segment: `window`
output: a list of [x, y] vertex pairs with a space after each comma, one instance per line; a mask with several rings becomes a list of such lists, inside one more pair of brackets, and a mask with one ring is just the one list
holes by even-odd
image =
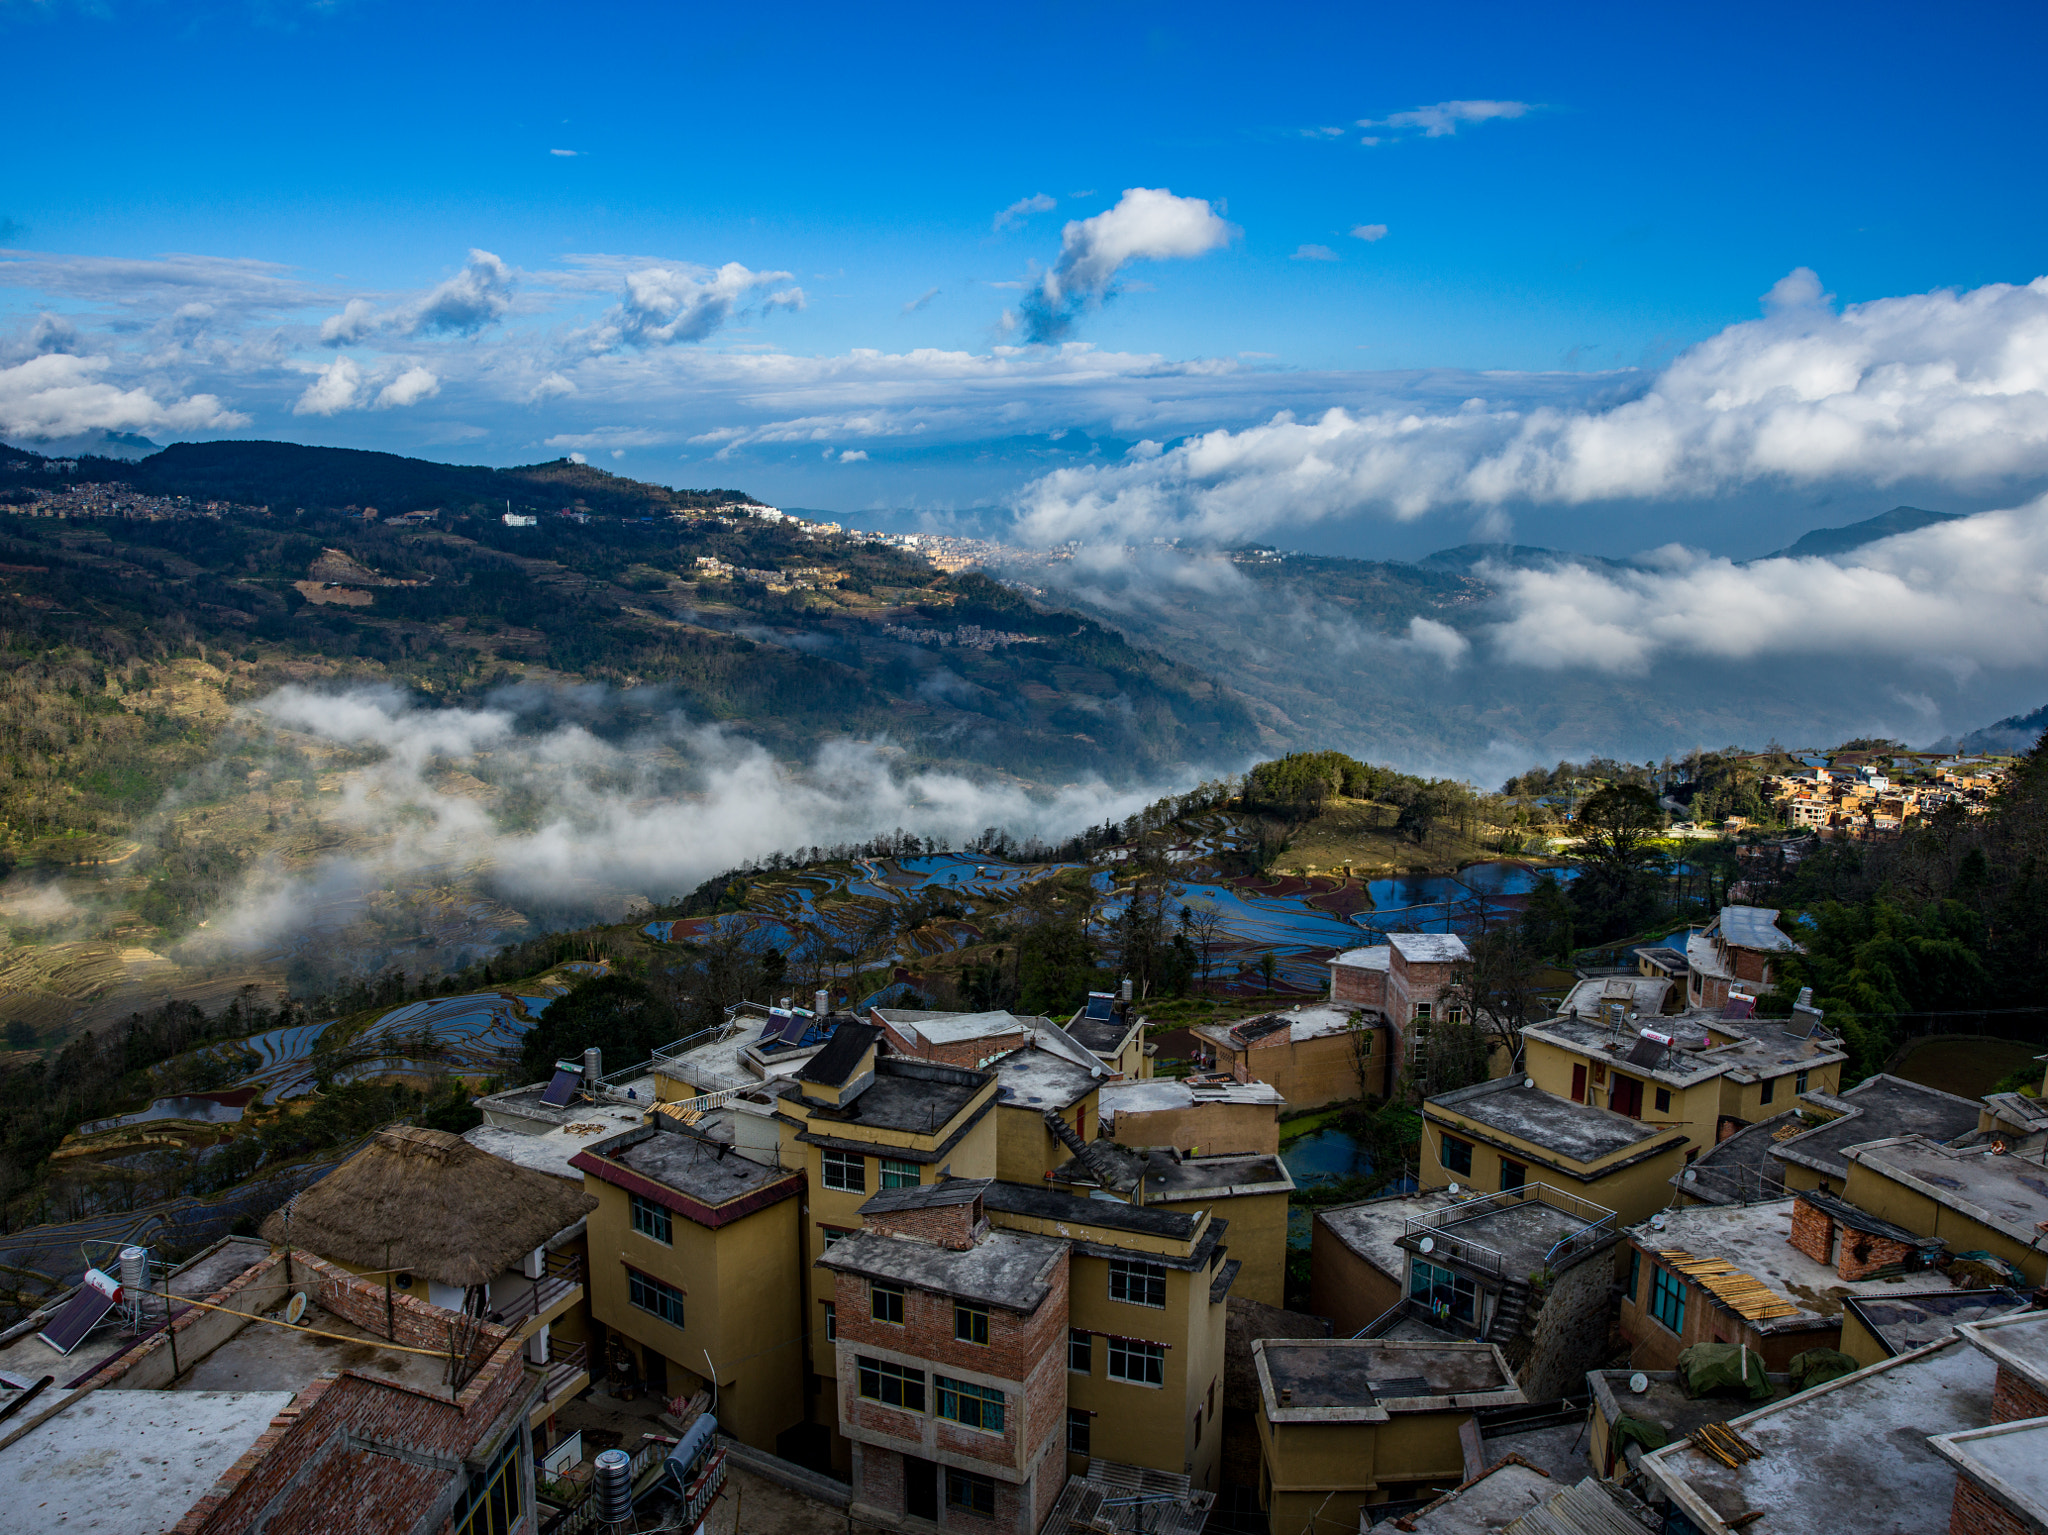
[[1441, 1135], [1442, 1153], [1441, 1161], [1445, 1170], [1452, 1173], [1469, 1176], [1472, 1168], [1472, 1143], [1445, 1133]]
[[1108, 1376], [1113, 1379], [1148, 1385], [1163, 1385], [1164, 1346], [1156, 1343], [1110, 1336], [1108, 1353]]
[[922, 1371], [907, 1368], [894, 1363], [861, 1356], [857, 1361], [858, 1389], [862, 1398], [920, 1413], [925, 1410], [925, 1377]]
[[1686, 1284], [1668, 1271], [1660, 1267], [1652, 1270], [1651, 1299], [1650, 1312], [1657, 1320], [1675, 1333], [1683, 1334], [1686, 1297]]
[[631, 1226], [635, 1232], [664, 1244], [672, 1244], [672, 1212], [636, 1194], [629, 1194]]
[[1140, 1261], [1112, 1259], [1108, 1262], [1109, 1276], [1109, 1295], [1111, 1299], [1156, 1308], [1165, 1308], [1165, 1270], [1161, 1265]]
[[469, 1483], [453, 1520], [454, 1535], [509, 1535], [523, 1513], [524, 1466], [520, 1452], [522, 1434], [513, 1432], [487, 1469]]
[[1765, 1078], [1761, 1084], [1760, 1103], [1769, 1104], [1774, 1100], [1777, 1078]]
[[836, 1341], [836, 1303], [826, 1302], [824, 1306], [824, 1330], [827, 1341]]
[[1092, 1334], [1076, 1329], [1070, 1329], [1068, 1344], [1068, 1370], [1086, 1374], [1092, 1373]]
[[1069, 1454], [1090, 1455], [1092, 1414], [1084, 1409], [1069, 1408], [1066, 1415], [1067, 1425], [1067, 1439], [1066, 1446]]
[[1669, 1113], [1671, 1108], [1671, 1095], [1668, 1089], [1660, 1087], [1655, 1090], [1654, 1098], [1655, 1110], [1661, 1114]]
[[1369, 1028], [1361, 1028], [1355, 1031], [1353, 1038], [1354, 1053], [1361, 1058], [1370, 1058], [1373, 1052], [1375, 1031]]
[[849, 1192], [865, 1192], [864, 1158], [855, 1154], [828, 1149], [823, 1152], [822, 1181], [826, 1188]]
[[951, 1468], [946, 1469], [946, 1501], [948, 1507], [993, 1518], [995, 1508], [995, 1485], [992, 1478]]
[[684, 1296], [682, 1291], [664, 1282], [628, 1268], [629, 1301], [634, 1307], [648, 1312], [678, 1328], [684, 1327]]
[[904, 1292], [901, 1286], [882, 1282], [874, 1282], [871, 1287], [871, 1309], [873, 1318], [878, 1321], [900, 1325], [904, 1323]]
[[1808, 1089], [1808, 1072], [1803, 1070], [1795, 1074], [1794, 1083], [1794, 1090], [1796, 1094], [1804, 1094]]
[[1409, 1298], [1422, 1302], [1434, 1315], [1456, 1320], [1471, 1326], [1477, 1326], [1478, 1297], [1475, 1280], [1449, 1269], [1419, 1259], [1411, 1259]]
[[1525, 1165], [1502, 1157], [1501, 1163], [1500, 1187], [1503, 1192], [1519, 1191], [1525, 1186], [1527, 1170]]
[[885, 1190], [919, 1186], [921, 1171], [919, 1165], [913, 1162], [884, 1158], [879, 1160], [880, 1176], [880, 1187]]
[[1464, 1020], [1464, 1011], [1462, 1007], [1456, 1006], [1446, 1008], [1445, 1019], [1448, 1025], [1456, 1026], [1462, 1024]]
[[854, 1233], [846, 1229], [829, 1227], [821, 1227], [823, 1239], [823, 1248], [824, 1252], [830, 1252], [835, 1245]]
[[984, 1308], [974, 1307], [956, 1303], [954, 1309], [954, 1335], [957, 1340], [985, 1346], [989, 1341], [989, 1312]]
[[938, 1401], [937, 1416], [981, 1431], [1000, 1434], [1004, 1427], [1005, 1394], [998, 1390], [938, 1375], [934, 1377]]
[[1419, 1002], [1414, 1005], [1412, 1021], [1419, 1024], [1426, 1024], [1432, 1019], [1432, 1004], [1428, 1002]]
[[1626, 1283], [1625, 1298], [1632, 1303], [1638, 1301], [1641, 1260], [1641, 1250], [1632, 1248], [1628, 1275]]

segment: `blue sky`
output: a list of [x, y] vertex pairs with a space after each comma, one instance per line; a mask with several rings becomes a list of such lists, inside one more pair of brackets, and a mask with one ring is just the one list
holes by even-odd
[[[2048, 478], [2036, 364], [2047, 290], [1994, 300], [2048, 270], [2039, 7], [1449, 8], [1081, 5], [776, 9], [603, 5], [187, 4], [0, 0], [0, 45], [14, 58], [0, 203], [0, 432], [19, 442], [116, 429], [172, 438], [253, 435], [511, 464], [576, 452], [617, 471], [896, 522], [989, 507], [1041, 536], [1206, 534], [1371, 555], [1416, 553], [1479, 535], [1626, 552], [1671, 541], [1747, 556], [1904, 500], [1965, 510], [2011, 504]], [[1872, 422], [1876, 386], [1836, 388], [1864, 436], [1848, 449], [1786, 454], [1783, 417], [1745, 418], [1726, 447], [1730, 378], [1813, 402], [1812, 372], [1850, 359], [1866, 382], [1891, 366], [1917, 371], [1906, 410]], [[1693, 369], [1650, 435], [1695, 445], [1623, 474], [1642, 434], [1614, 450], [1608, 412], [1661, 390], [1673, 367]], [[1942, 371], [1994, 380], [1997, 420], [1963, 428]], [[1267, 429], [1277, 411], [1311, 422], [1334, 407], [1364, 426], [1310, 445]], [[1383, 460], [1407, 413], [1431, 422], [1433, 465]], [[1347, 468], [1306, 493], [1302, 465], [1332, 443]], [[1959, 309], [1915, 296], [1991, 294]]]

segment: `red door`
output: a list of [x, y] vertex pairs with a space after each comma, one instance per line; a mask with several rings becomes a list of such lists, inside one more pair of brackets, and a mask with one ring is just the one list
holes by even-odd
[[1587, 1077], [1587, 1067], [1583, 1063], [1573, 1066], [1571, 1097], [1574, 1102], [1582, 1103], [1586, 1102]]
[[1641, 1115], [1643, 1097], [1641, 1081], [1616, 1073], [1609, 1106], [1615, 1111], [1639, 1119]]

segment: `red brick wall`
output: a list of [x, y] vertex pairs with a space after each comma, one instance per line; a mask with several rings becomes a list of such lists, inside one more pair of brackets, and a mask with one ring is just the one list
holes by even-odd
[[1966, 1474], [1958, 1474], [1948, 1529], [1951, 1535], [2033, 1535], [2034, 1526], [2021, 1520], [1984, 1492]]
[[904, 1210], [875, 1213], [864, 1218], [868, 1230], [922, 1239], [953, 1250], [965, 1250], [973, 1245], [977, 1226], [986, 1230], [986, 1219], [982, 1216], [980, 1201], [933, 1208]]
[[2048, 1398], [2032, 1382], [2001, 1365], [1997, 1372], [1993, 1402], [1992, 1420], [1994, 1424], [2048, 1415]]
[[896, 1054], [933, 1063], [976, 1069], [992, 1057], [1020, 1047], [1028, 1042], [1027, 1035], [1021, 1031], [990, 1035], [957, 1042], [936, 1044], [921, 1040], [914, 1041], [884, 1024], [886, 1038]]
[[1332, 985], [1331, 997], [1334, 1002], [1378, 1009], [1385, 1006], [1387, 972], [1382, 970], [1333, 965], [1331, 969]]
[[1845, 1227], [1840, 1234], [1838, 1251], [1837, 1272], [1843, 1280], [1851, 1282], [1860, 1281], [1889, 1266], [1902, 1264], [1915, 1250], [1907, 1244]]
[[1834, 1223], [1830, 1218], [1804, 1199], [1795, 1199], [1790, 1238], [1791, 1245], [1816, 1262], [1825, 1265], [1831, 1261], [1830, 1248]]

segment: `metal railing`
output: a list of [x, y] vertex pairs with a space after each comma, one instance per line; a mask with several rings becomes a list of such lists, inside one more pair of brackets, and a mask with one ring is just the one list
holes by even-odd
[[543, 1368], [543, 1383], [542, 1398], [544, 1402], [551, 1402], [563, 1394], [577, 1377], [587, 1372], [589, 1357], [589, 1345], [584, 1342], [563, 1344], [551, 1337], [549, 1341], [547, 1362]]
[[1430, 1257], [1440, 1256], [1505, 1280], [1508, 1261], [1498, 1249], [1462, 1235], [1454, 1228], [1533, 1202], [1543, 1203], [1582, 1224], [1553, 1243], [1545, 1256], [1544, 1267], [1551, 1267], [1556, 1260], [1604, 1241], [1614, 1228], [1617, 1212], [1542, 1182], [1528, 1182], [1517, 1188], [1475, 1197], [1427, 1215], [1410, 1216], [1404, 1223], [1403, 1245], [1431, 1239]]
[[[630, 1480], [635, 1501], [648, 1492], [666, 1473], [665, 1458], [674, 1445], [674, 1441], [663, 1439], [646, 1439], [639, 1449], [630, 1452]], [[577, 1502], [544, 1528], [544, 1535], [578, 1535], [598, 1527], [598, 1507], [594, 1485], [585, 1489]]]
[[583, 1260], [578, 1254], [550, 1252], [545, 1256], [543, 1273], [522, 1295], [495, 1309], [505, 1325], [516, 1327], [553, 1307], [584, 1282]]

